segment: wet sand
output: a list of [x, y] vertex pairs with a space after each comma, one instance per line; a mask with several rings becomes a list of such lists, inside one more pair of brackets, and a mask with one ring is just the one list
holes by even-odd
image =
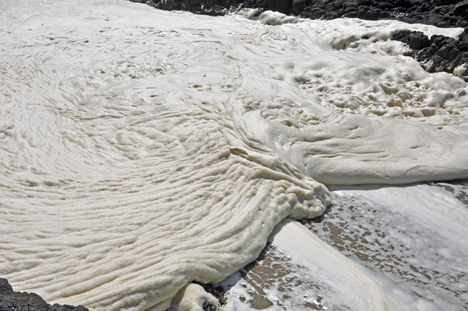
[[[439, 301], [449, 300], [464, 310], [468, 310], [468, 288], [462, 285], [467, 276], [462, 267], [447, 269], [447, 258], [437, 252], [437, 246], [430, 246], [415, 249], [405, 246], [401, 239], [404, 235], [405, 227], [406, 221], [397, 213], [388, 217], [388, 213], [375, 206], [364, 204], [333, 193], [333, 204], [324, 215], [318, 218], [301, 222], [305, 226], [321, 239], [344, 255], [372, 272], [381, 279], [386, 279], [395, 285], [400, 286], [409, 294], [430, 304]], [[321, 288], [320, 282], [316, 282], [308, 269], [296, 262], [269, 243], [257, 260], [240, 271], [242, 278], [239, 282], [247, 294], [234, 296], [218, 287], [217, 295], [224, 302], [228, 299], [238, 299], [251, 308], [257, 310], [271, 309], [278, 310], [317, 310], [330, 309], [330, 303], [327, 299], [327, 289]], [[468, 208], [468, 180], [457, 180], [449, 182], [434, 182], [429, 185], [439, 187], [451, 193]], [[392, 236], [393, 229], [404, 232], [402, 236]], [[307, 297], [300, 296], [297, 292], [308, 293]], [[436, 269], [438, 261], [442, 269]]]

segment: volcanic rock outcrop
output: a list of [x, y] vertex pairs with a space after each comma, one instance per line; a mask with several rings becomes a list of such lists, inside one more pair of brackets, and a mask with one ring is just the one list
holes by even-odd
[[276, 11], [286, 14], [293, 14], [301, 17], [315, 19], [332, 19], [344, 17], [359, 18], [367, 20], [394, 19], [409, 23], [421, 23], [434, 25], [440, 27], [468, 27], [468, 0], [386, 0], [382, 1], [364, 0], [133, 0], [131, 1], [146, 3], [160, 9], [169, 10], [184, 10], [202, 14], [221, 15], [235, 8], [256, 8]]
[[407, 43], [411, 51], [406, 54], [413, 57], [420, 62], [424, 69], [430, 72], [440, 72], [442, 71], [451, 73], [462, 78], [468, 82], [468, 28], [465, 28], [464, 32], [459, 36], [459, 40], [444, 36], [434, 35], [429, 38], [421, 32], [400, 31], [393, 34], [391, 39]]
[[47, 304], [40, 296], [34, 293], [18, 292], [13, 291], [13, 289], [6, 279], [0, 278], [0, 311], [89, 311], [88, 309], [82, 306], [61, 305], [57, 304], [51, 305]]
[[306, 18], [327, 20], [346, 17], [370, 20], [390, 19], [411, 23], [419, 23], [433, 25], [439, 27], [465, 27], [464, 33], [460, 36], [460, 40], [442, 36], [434, 36], [429, 39], [421, 33], [405, 31], [394, 33], [393, 39], [407, 43], [412, 50], [407, 55], [413, 57], [420, 62], [422, 67], [429, 72], [449, 72], [468, 81], [468, 0], [386, 0], [382, 1], [364, 0], [132, 0], [130, 1], [146, 3], [159, 9], [170, 10], [183, 10], [201, 14], [222, 15], [230, 11], [242, 8], [256, 8], [262, 10], [270, 10]]

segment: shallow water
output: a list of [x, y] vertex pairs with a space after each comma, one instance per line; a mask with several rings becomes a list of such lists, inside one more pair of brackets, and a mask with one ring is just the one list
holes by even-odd
[[[395, 310], [466, 310], [468, 306], [468, 288], [465, 283], [468, 266], [464, 260], [468, 251], [468, 243], [461, 237], [465, 235], [465, 224], [468, 207], [466, 203], [466, 182], [412, 185], [401, 187], [349, 187], [340, 189], [332, 188], [333, 205], [324, 215], [311, 221], [301, 222], [322, 240], [336, 249], [345, 257], [366, 268], [368, 272], [385, 291]], [[356, 308], [355, 302], [349, 301], [347, 297], [336, 297], [340, 294], [333, 285], [337, 281], [318, 268], [320, 264], [311, 267], [292, 252], [282, 250], [282, 245], [271, 244], [254, 263], [242, 269], [234, 286], [226, 286], [224, 297], [231, 301], [234, 310], [355, 310], [369, 307]], [[435, 219], [431, 213], [435, 211], [444, 215]], [[318, 257], [317, 253], [310, 251], [310, 257]], [[451, 231], [457, 236], [451, 237]]]
[[[428, 74], [413, 60], [402, 56], [406, 48], [400, 43], [387, 40], [394, 29], [413, 29], [456, 36], [461, 31], [387, 21], [367, 22], [356, 20], [316, 21], [296, 20], [269, 12], [252, 21], [250, 12], [223, 17], [196, 16], [188, 13], [159, 11], [144, 5], [121, 1], [1, 1], [0, 21], [0, 175], [0, 275], [7, 278], [16, 290], [36, 292], [50, 302], [82, 304], [93, 310], [166, 310], [177, 292], [191, 282], [219, 282], [257, 258], [275, 226], [288, 216], [299, 219], [319, 217], [330, 203], [330, 194], [324, 184], [403, 183], [468, 177], [466, 112], [467, 86], [462, 80], [444, 73]], [[447, 240], [456, 247], [455, 234], [448, 231]], [[332, 198], [339, 203], [341, 198], [333, 192]]]

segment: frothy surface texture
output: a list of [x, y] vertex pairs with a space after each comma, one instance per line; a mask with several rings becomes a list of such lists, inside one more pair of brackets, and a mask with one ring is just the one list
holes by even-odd
[[[393, 29], [405, 29], [410, 26], [395, 22], [369, 22], [342, 20], [325, 22], [288, 19], [270, 12], [257, 22], [240, 15], [217, 18], [159, 11], [140, 4], [111, 1], [3, 1], [0, 5], [0, 102], [0, 197], [0, 273], [18, 290], [37, 292], [50, 302], [81, 304], [96, 310], [166, 310], [177, 291], [192, 281], [206, 282], [221, 280], [257, 258], [274, 226], [286, 217], [311, 218], [322, 214], [330, 200], [326, 187], [318, 182], [338, 184], [397, 183], [468, 176], [466, 116], [467, 91], [465, 82], [447, 74], [429, 75], [414, 61], [401, 55], [405, 49], [400, 42], [384, 41]], [[434, 27], [412, 25], [414, 29], [438, 32]]]
[[[468, 302], [468, 286], [464, 283], [468, 269], [466, 258], [468, 251], [468, 242], [460, 237], [466, 235], [466, 222], [468, 211], [466, 196], [468, 182], [459, 184], [435, 183], [431, 185], [421, 184], [402, 186], [353, 186], [331, 187], [332, 205], [323, 216], [312, 220], [302, 220], [303, 225], [298, 222], [287, 219], [276, 227], [269, 239], [272, 243], [256, 262], [241, 270], [243, 278], [230, 288], [226, 295], [236, 310], [327, 310], [390, 310], [413, 311], [464, 310]], [[314, 234], [305, 231], [308, 227]]]

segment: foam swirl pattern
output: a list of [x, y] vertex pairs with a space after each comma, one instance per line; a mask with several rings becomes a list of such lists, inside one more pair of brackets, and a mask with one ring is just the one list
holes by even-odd
[[[194, 280], [205, 282], [222, 279], [256, 258], [265, 245], [266, 238], [276, 224], [286, 217], [314, 217], [322, 213], [329, 199], [326, 187], [306, 177], [270, 152], [249, 150], [226, 111], [229, 98], [223, 95], [222, 86], [209, 97], [198, 98], [198, 86], [179, 77], [187, 73], [170, 76], [176, 69], [197, 72], [190, 57], [215, 58], [198, 47], [213, 43], [211, 38], [205, 40], [189, 35], [186, 50], [174, 50], [172, 45], [179, 45], [180, 35], [150, 28], [139, 34], [137, 26], [113, 30], [102, 24], [99, 8], [95, 12], [83, 14], [90, 19], [86, 25], [66, 24], [58, 29], [56, 25], [41, 25], [58, 21], [47, 16], [34, 17], [37, 27], [48, 27], [49, 34], [41, 36], [24, 39], [31, 25], [23, 20], [11, 26], [23, 33], [3, 39], [11, 58], [2, 57], [2, 159], [1, 248], [0, 271], [17, 289], [37, 292], [48, 300], [79, 304], [98, 310], [146, 309], [165, 310], [178, 290]], [[170, 47], [175, 53], [171, 57], [164, 50], [172, 35], [177, 39]], [[40, 13], [55, 15], [55, 3]], [[230, 76], [220, 70], [215, 79]], [[156, 46], [146, 45], [141, 39], [152, 41]], [[138, 5], [134, 15], [143, 14]], [[182, 22], [185, 16], [176, 17]]]
[[[270, 26], [238, 16], [217, 18], [159, 11], [140, 4], [115, 1], [5, 1], [0, 4], [0, 274], [8, 279], [16, 290], [37, 292], [49, 302], [81, 304], [94, 310], [166, 310], [179, 290], [193, 281], [206, 282], [221, 280], [255, 259], [263, 248], [271, 231], [285, 217], [312, 218], [322, 214], [330, 200], [328, 189], [317, 181], [339, 183], [394, 182], [467, 176], [468, 158], [459, 150], [466, 150], [467, 135], [462, 126], [466, 85], [452, 76], [441, 74], [442, 88], [453, 94], [437, 96], [435, 117], [425, 122], [411, 121], [410, 125], [391, 118], [351, 116], [320, 99], [321, 93], [313, 94], [300, 89], [306, 69], [316, 70], [329, 55], [331, 62], [340, 62], [342, 68], [329, 66], [331, 71], [342, 72], [356, 65], [361, 52], [335, 51], [330, 40], [341, 26], [332, 22]], [[414, 61], [393, 56], [368, 53], [371, 68], [375, 62], [402, 63], [414, 74], [412, 80], [427, 81], [428, 92], [438, 92], [438, 87]], [[458, 105], [456, 118], [437, 108], [447, 103]], [[354, 79], [361, 90], [366, 77]], [[427, 132], [434, 138], [429, 143], [422, 140]], [[451, 147], [449, 156], [442, 158], [446, 146]], [[375, 70], [372, 81], [383, 79]], [[381, 157], [369, 156], [370, 152], [381, 153]], [[402, 135], [394, 135], [399, 124]], [[351, 163], [343, 155], [348, 151]]]

